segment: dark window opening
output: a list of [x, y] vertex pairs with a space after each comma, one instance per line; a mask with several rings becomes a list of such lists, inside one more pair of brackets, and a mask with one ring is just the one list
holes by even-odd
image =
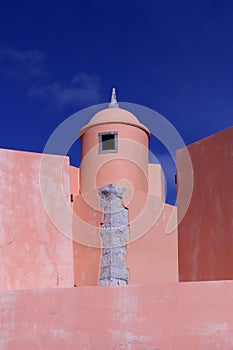
[[102, 135], [102, 150], [105, 151], [110, 150], [114, 150], [115, 148], [115, 135], [109, 134], [105, 134], [107, 135]]
[[102, 132], [104, 133], [99, 133], [99, 153], [106, 153], [113, 152], [117, 152], [117, 132]]

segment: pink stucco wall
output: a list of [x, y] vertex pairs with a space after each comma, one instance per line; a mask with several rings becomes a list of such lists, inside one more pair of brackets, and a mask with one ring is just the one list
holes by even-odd
[[[179, 225], [178, 231], [179, 259], [179, 272], [181, 281], [233, 279], [233, 222], [232, 218], [233, 208], [233, 188], [232, 184], [233, 164], [233, 127], [232, 127], [187, 146], [192, 161], [194, 178], [194, 186], [191, 201], [185, 216]], [[184, 210], [185, 198], [190, 176], [186, 163], [185, 156], [186, 149], [182, 149], [177, 152], [177, 169], [178, 189], [182, 191], [183, 195], [178, 200], [178, 221], [182, 215]]]
[[[73, 286], [73, 262], [72, 241], [61, 233], [55, 222], [58, 217], [67, 231], [71, 232], [71, 219], [64, 211], [58, 193], [61, 188], [64, 195], [64, 200], [70, 206], [70, 174], [68, 157], [48, 155], [48, 163], [41, 167], [42, 154], [0, 149], [0, 289], [23, 289], [64, 287]], [[42, 198], [42, 190], [46, 198], [47, 208]], [[44, 182], [44, 187], [40, 185]]]
[[184, 283], [115, 287], [88, 287], [44, 290], [1, 292], [0, 297], [1, 310], [0, 315], [0, 350], [49, 350], [53, 349], [60, 350], [94, 350], [124, 349], [133, 350], [228, 350], [233, 348], [232, 281], [218, 281], [220, 282]]
[[[174, 282], [178, 280], [178, 253], [177, 234], [176, 225], [169, 235], [166, 230], [175, 208], [162, 202], [158, 198], [142, 192], [136, 192], [132, 201], [128, 206], [129, 216], [129, 236], [127, 248], [127, 265], [130, 277], [129, 284], [148, 283]], [[101, 255], [100, 224], [103, 220], [102, 211], [89, 207], [82, 196], [76, 196], [74, 204], [73, 231], [74, 243], [75, 275], [75, 284], [79, 286], [84, 286], [97, 285], [98, 281]]]
[[[60, 156], [47, 155], [42, 163], [44, 156], [40, 154], [7, 150], [0, 150], [0, 156], [1, 187], [0, 196], [1, 214], [0, 257], [0, 289], [21, 289], [63, 287], [78, 285], [97, 285], [101, 255], [100, 224], [103, 219], [103, 213], [99, 206], [99, 201], [96, 191], [92, 192], [97, 204], [93, 208], [79, 193], [79, 168], [70, 167], [68, 159]], [[166, 236], [165, 227], [170, 218], [172, 207], [165, 205], [163, 212], [159, 212], [164, 203], [162, 202], [161, 171], [158, 166], [151, 166], [150, 174], [156, 173], [149, 188], [149, 193], [136, 191], [129, 201], [130, 238], [127, 253], [127, 262], [130, 274], [130, 284], [167, 281], [171, 282], [177, 280], [177, 237], [176, 232], [171, 236]], [[70, 203], [70, 194], [73, 194], [74, 202]], [[146, 210], [141, 217], [141, 209]], [[73, 217], [70, 215], [73, 208]]]
[[128, 243], [127, 248], [127, 265], [130, 277], [129, 284], [146, 284], [168, 282], [178, 282], [178, 251], [177, 232], [176, 228], [169, 234], [166, 233], [166, 229], [169, 221], [171, 218], [174, 207], [166, 204], [161, 208], [161, 212], [156, 215], [156, 210], [152, 211], [149, 208], [145, 218], [140, 221], [150, 222], [150, 217], [152, 225], [147, 231], [140, 227], [141, 231], [135, 229], [132, 223], [133, 229], [132, 235], [136, 232], [136, 238]]

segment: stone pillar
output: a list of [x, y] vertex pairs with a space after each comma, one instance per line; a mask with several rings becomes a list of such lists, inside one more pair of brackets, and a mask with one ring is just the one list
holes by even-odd
[[101, 226], [102, 250], [102, 255], [99, 280], [99, 285], [124, 285], [128, 284], [129, 275], [128, 274], [128, 270], [126, 266], [126, 244], [129, 232], [128, 223], [128, 211], [122, 204], [122, 198], [126, 189], [115, 185], [111, 184], [98, 189], [98, 193], [100, 198], [100, 205], [104, 210], [104, 222]]

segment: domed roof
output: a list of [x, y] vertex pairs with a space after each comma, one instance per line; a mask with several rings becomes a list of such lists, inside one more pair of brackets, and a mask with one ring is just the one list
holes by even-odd
[[149, 135], [150, 133], [149, 129], [146, 126], [139, 122], [139, 120], [130, 112], [124, 109], [119, 108], [116, 99], [115, 93], [115, 89], [113, 89], [112, 101], [109, 105], [109, 108], [102, 110], [98, 112], [93, 116], [89, 122], [89, 123], [82, 127], [80, 131], [79, 136], [83, 135], [89, 128], [100, 125], [105, 124], [113, 124], [111, 123], [118, 124], [125, 124], [134, 126], [139, 128], [143, 130]]

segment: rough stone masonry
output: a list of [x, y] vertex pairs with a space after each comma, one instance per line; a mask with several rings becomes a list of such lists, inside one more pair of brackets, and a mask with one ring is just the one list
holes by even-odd
[[99, 285], [124, 285], [128, 284], [129, 275], [126, 263], [126, 244], [129, 233], [128, 220], [128, 210], [122, 205], [122, 200], [125, 190], [125, 188], [110, 184], [99, 189], [98, 192], [100, 199], [100, 205], [104, 210], [104, 222], [101, 226], [102, 250], [102, 255], [99, 279]]

